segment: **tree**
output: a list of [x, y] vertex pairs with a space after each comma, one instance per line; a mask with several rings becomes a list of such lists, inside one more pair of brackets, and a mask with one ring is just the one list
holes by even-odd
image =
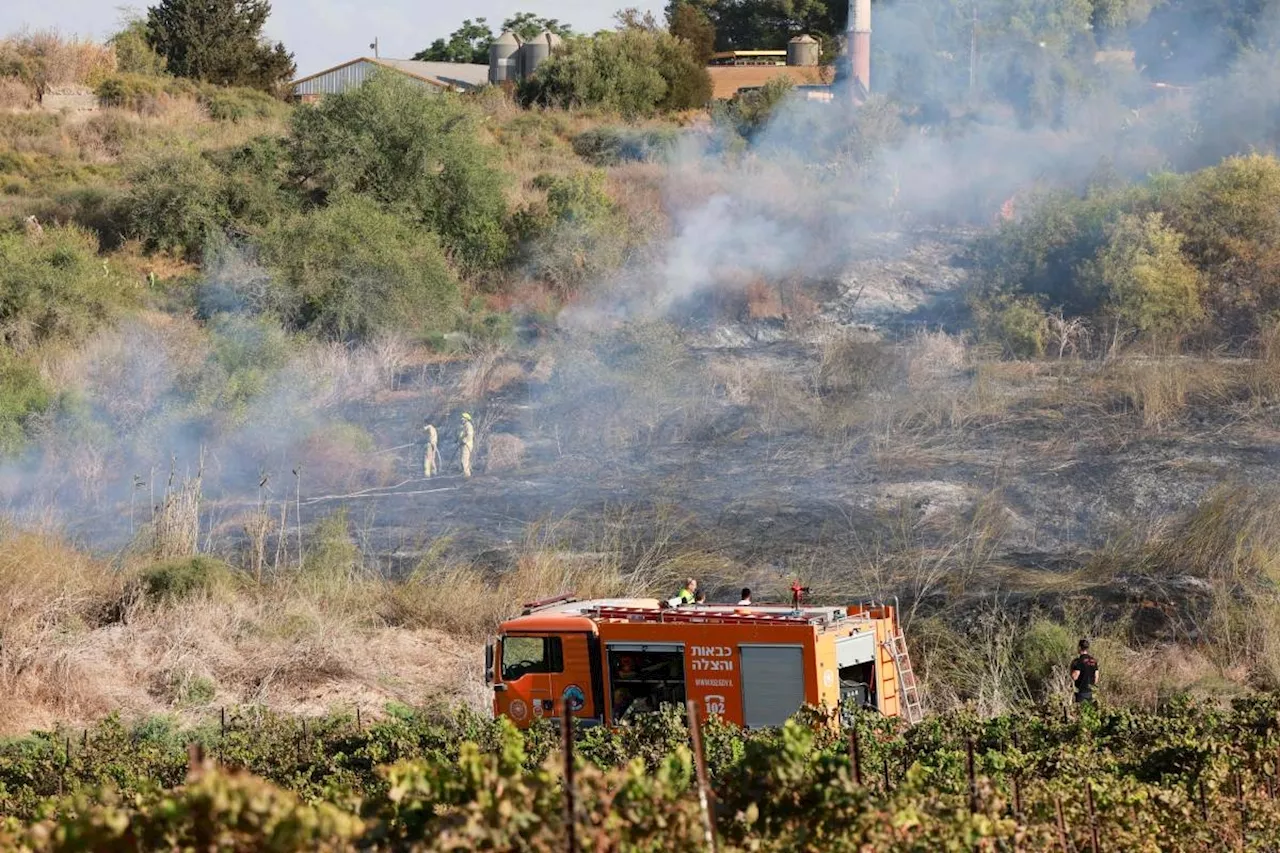
[[1166, 336], [1186, 332], [1192, 323], [1201, 317], [1201, 279], [1198, 271], [1182, 253], [1183, 235], [1166, 225], [1161, 214], [1157, 212], [1142, 216], [1122, 214], [1110, 230], [1108, 244], [1100, 254], [1097, 266], [1107, 292], [1108, 311], [1118, 323], [1136, 329], [1144, 335]]
[[362, 86], [326, 98], [318, 105], [295, 112], [289, 141], [292, 178], [322, 202], [331, 203], [353, 194], [371, 197], [385, 210], [415, 222], [438, 234], [445, 246], [466, 269], [491, 269], [505, 261], [509, 248], [505, 227], [507, 215], [502, 172], [494, 149], [482, 140], [477, 110], [458, 96], [430, 91], [398, 74], [379, 72]]
[[682, 2], [676, 6], [669, 19], [669, 30], [672, 35], [682, 39], [690, 44], [695, 59], [704, 66], [710, 59], [715, 50], [716, 31], [714, 25], [706, 14], [690, 3]]
[[495, 37], [485, 18], [481, 17], [474, 20], [468, 19], [463, 21], [462, 25], [449, 36], [448, 40], [437, 39], [426, 49], [414, 55], [412, 59], [420, 61], [436, 61], [483, 64], [488, 62], [488, 51]]
[[830, 37], [843, 30], [847, 11], [847, 0], [670, 0], [666, 8], [666, 17], [670, 27], [681, 7], [688, 6], [705, 16], [710, 22], [716, 37], [715, 48], [721, 50], [782, 49], [792, 36], [803, 34]]
[[679, 110], [705, 106], [711, 95], [710, 79], [705, 68], [697, 61], [689, 44], [659, 29], [634, 26], [588, 38], [572, 39], [547, 59], [534, 77], [521, 85], [521, 98], [527, 102], [566, 107], [586, 105], [597, 105], [631, 116], [651, 114], [660, 110]]
[[571, 26], [560, 22], [556, 19], [545, 18], [530, 12], [520, 12], [503, 21], [502, 30], [511, 32], [518, 36], [522, 41], [532, 40], [545, 31], [549, 31], [563, 38], [573, 35]]
[[165, 60], [151, 46], [147, 37], [147, 22], [144, 18], [133, 16], [122, 21], [121, 29], [109, 38], [108, 43], [115, 51], [118, 71], [157, 77], [165, 72]]
[[152, 48], [165, 59], [169, 71], [178, 76], [224, 85], [245, 86], [274, 93], [295, 74], [293, 56], [280, 42], [272, 46], [261, 34], [270, 12], [269, 0], [161, 0], [160, 4], [148, 10], [147, 38]]

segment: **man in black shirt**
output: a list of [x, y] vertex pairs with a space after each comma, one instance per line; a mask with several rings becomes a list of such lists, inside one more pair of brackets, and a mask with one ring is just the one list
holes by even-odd
[[1075, 689], [1074, 699], [1077, 704], [1093, 702], [1093, 688], [1097, 685], [1099, 668], [1097, 660], [1089, 653], [1089, 643], [1087, 639], [1081, 639], [1078, 646], [1079, 654], [1077, 658], [1073, 660], [1070, 670]]

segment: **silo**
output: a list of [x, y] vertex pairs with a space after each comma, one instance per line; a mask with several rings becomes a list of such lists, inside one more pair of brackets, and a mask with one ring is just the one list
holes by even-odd
[[820, 46], [818, 41], [809, 35], [805, 34], [793, 38], [789, 41], [787, 49], [787, 64], [791, 66], [815, 66], [819, 65]]
[[518, 82], [520, 75], [519, 59], [520, 45], [519, 37], [509, 31], [504, 31], [491, 45], [489, 49], [489, 82], [496, 84], [508, 81]]
[[533, 75], [537, 68], [550, 54], [553, 50], [561, 44], [561, 40], [559, 36], [549, 31], [544, 31], [535, 38], [520, 47], [520, 65], [522, 77], [526, 80]]

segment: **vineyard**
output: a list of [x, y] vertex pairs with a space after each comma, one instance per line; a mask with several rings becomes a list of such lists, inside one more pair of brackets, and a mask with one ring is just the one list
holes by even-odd
[[[1104, 850], [1275, 850], [1280, 836], [1280, 695], [1237, 700], [1229, 709], [1180, 701], [1152, 713], [1106, 708], [1073, 713], [1052, 709], [984, 720], [962, 711], [936, 716], [906, 731], [884, 718], [862, 714], [853, 728], [837, 732], [804, 713], [779, 730], [744, 733], [711, 720], [693, 740], [678, 709], [666, 709], [619, 731], [592, 729], [577, 732], [566, 769], [559, 731], [547, 725], [524, 733], [465, 711], [395, 709], [373, 724], [357, 715], [308, 720], [251, 710], [224, 715], [202, 729], [180, 731], [158, 718], [131, 728], [112, 717], [84, 733], [38, 733], [0, 746], [0, 849], [86, 851], [193, 850], [708, 850], [709, 814], [717, 849], [765, 851]], [[704, 756], [709, 795], [705, 812], [699, 794], [695, 743]]]

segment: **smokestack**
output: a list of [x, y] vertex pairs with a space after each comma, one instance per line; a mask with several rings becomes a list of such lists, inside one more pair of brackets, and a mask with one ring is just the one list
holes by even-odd
[[850, 0], [848, 17], [847, 46], [850, 63], [850, 71], [853, 83], [850, 87], [850, 97], [856, 99], [870, 91], [870, 59], [871, 5], [870, 0]]

